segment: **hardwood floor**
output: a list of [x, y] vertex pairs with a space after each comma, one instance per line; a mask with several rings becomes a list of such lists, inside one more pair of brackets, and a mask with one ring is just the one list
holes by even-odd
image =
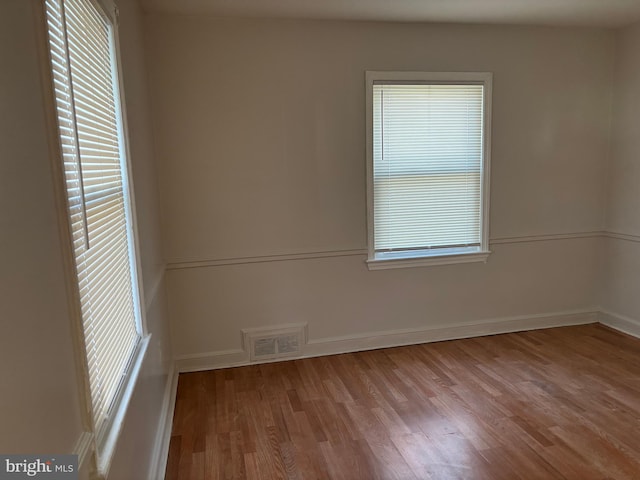
[[640, 479], [640, 341], [596, 324], [492, 336], [180, 375], [166, 479], [224, 479], [436, 479], [532, 480], [537, 479]]

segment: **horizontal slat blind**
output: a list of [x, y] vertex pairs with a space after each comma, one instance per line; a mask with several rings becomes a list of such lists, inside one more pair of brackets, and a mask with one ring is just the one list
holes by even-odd
[[82, 314], [95, 427], [99, 440], [103, 434], [123, 380], [140, 338], [136, 318], [127, 216], [127, 209], [121, 144], [110, 23], [89, 0], [46, 0], [49, 41], [60, 138], [61, 142]]
[[373, 148], [374, 224], [375, 252], [402, 250], [479, 246], [481, 242], [481, 200], [483, 133], [483, 85], [467, 84], [384, 84], [373, 82]]

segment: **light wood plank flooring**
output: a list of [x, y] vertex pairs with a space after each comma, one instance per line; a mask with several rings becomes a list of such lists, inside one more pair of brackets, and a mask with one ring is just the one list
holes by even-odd
[[247, 479], [481, 479], [494, 480], [577, 479], [640, 479], [640, 341], [596, 324], [475, 338], [180, 375], [177, 400], [166, 478], [170, 480]]

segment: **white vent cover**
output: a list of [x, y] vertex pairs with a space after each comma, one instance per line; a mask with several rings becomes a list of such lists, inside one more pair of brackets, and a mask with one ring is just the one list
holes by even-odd
[[263, 328], [255, 328], [243, 329], [243, 342], [244, 348], [249, 350], [250, 360], [257, 361], [299, 356], [302, 350], [302, 346], [306, 343], [306, 335], [307, 323], [300, 323], [298, 324], [289, 324]]

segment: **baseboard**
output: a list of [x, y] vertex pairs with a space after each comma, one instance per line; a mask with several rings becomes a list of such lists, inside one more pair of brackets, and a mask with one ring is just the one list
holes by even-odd
[[187, 355], [176, 357], [176, 368], [179, 373], [183, 373], [208, 370], [248, 365], [250, 361], [248, 352], [242, 349], [235, 349], [233, 350], [228, 350], [191, 355]]
[[439, 326], [424, 328], [386, 331], [371, 335], [359, 335], [312, 340], [305, 347], [305, 356], [310, 357], [408, 345], [459, 339], [531, 330], [593, 323], [597, 322], [597, 311], [579, 311], [550, 314], [545, 314], [511, 317], [472, 322], [450, 326]]
[[[586, 311], [575, 311], [491, 319], [448, 326], [438, 326], [409, 329], [401, 329], [348, 336], [314, 339], [305, 344], [300, 356], [267, 361], [267, 362], [288, 360], [359, 351], [465, 338], [547, 328], [594, 323], [598, 321], [596, 309]], [[265, 362], [251, 362], [248, 353], [244, 349], [231, 350], [176, 357], [176, 370], [181, 373], [233, 367]]]
[[602, 324], [614, 329], [632, 336], [640, 338], [640, 321], [621, 315], [605, 311], [600, 311], [598, 314], [598, 321]]
[[160, 480], [164, 478], [165, 474], [171, 436], [173, 417], [175, 407], [178, 378], [178, 371], [175, 367], [175, 363], [171, 365], [167, 378], [167, 383], [162, 404], [160, 418], [150, 466], [148, 480]]

